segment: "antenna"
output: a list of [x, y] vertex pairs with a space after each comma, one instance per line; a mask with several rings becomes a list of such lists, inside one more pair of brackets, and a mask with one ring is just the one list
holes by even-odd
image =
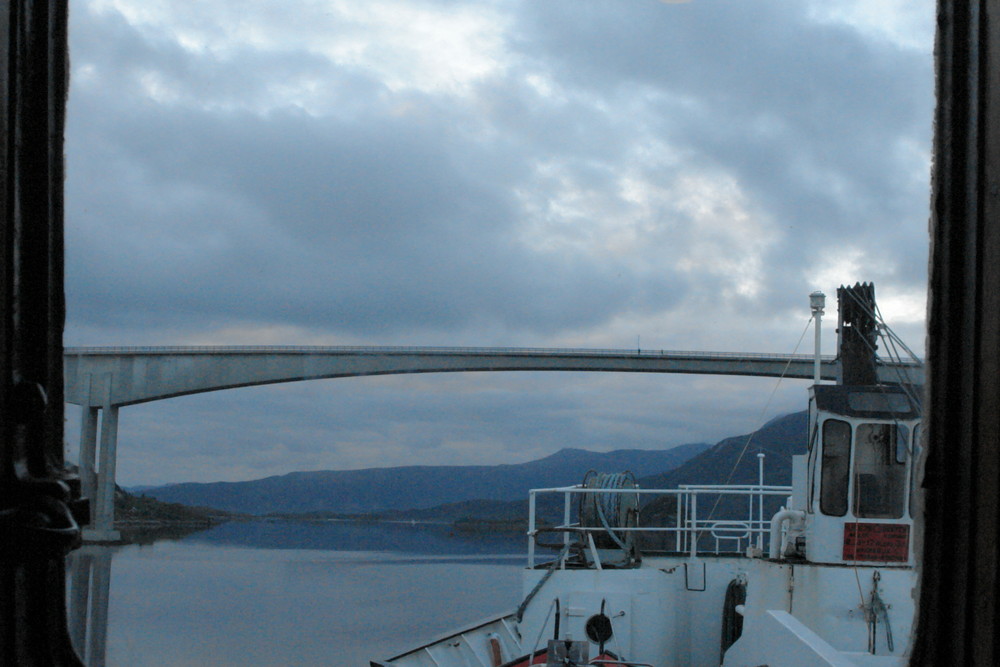
[[813, 317], [815, 321], [814, 378], [814, 383], [819, 384], [821, 380], [821, 323], [824, 312], [825, 304], [825, 294], [820, 291], [814, 291], [810, 296], [810, 304]]

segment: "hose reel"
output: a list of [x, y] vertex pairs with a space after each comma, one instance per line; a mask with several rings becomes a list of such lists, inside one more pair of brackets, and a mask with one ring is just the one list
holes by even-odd
[[629, 556], [633, 556], [635, 551], [635, 532], [622, 530], [622, 528], [634, 528], [638, 526], [639, 506], [639, 493], [628, 493], [628, 490], [638, 488], [634, 475], [628, 471], [620, 473], [600, 473], [590, 470], [585, 476], [582, 484], [584, 488], [605, 491], [601, 493], [582, 493], [579, 505], [579, 521], [582, 528], [603, 528], [603, 532], [593, 534], [595, 547], [601, 549], [621, 549]]

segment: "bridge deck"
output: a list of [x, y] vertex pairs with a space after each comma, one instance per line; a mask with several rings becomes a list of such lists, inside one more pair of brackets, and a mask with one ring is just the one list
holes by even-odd
[[[410, 373], [504, 371], [567, 371], [707, 374], [811, 379], [815, 370], [813, 356], [752, 353], [553, 348], [314, 346], [190, 346], [186, 347], [85, 347], [65, 349], [66, 402], [89, 406], [126, 405], [197, 393], [256, 385], [331, 378]], [[922, 383], [924, 373], [918, 364], [886, 365], [879, 368], [883, 380]], [[824, 380], [836, 380], [839, 365], [834, 357], [822, 357], [821, 374]]]

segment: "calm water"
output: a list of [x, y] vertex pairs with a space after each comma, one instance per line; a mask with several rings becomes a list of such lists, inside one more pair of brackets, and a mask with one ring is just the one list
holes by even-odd
[[[90, 578], [90, 638], [84, 638], [78, 620], [76, 626], [78, 646], [89, 645], [88, 665], [367, 665], [370, 658], [387, 658], [422, 640], [515, 608], [520, 600], [520, 574], [525, 562], [523, 539], [473, 538], [452, 535], [446, 528], [392, 524], [231, 523], [176, 541], [112, 548], [88, 547], [74, 554], [70, 577], [70, 623], [88, 603], [82, 600], [83, 581]], [[106, 645], [100, 645], [100, 579], [110, 569]]]

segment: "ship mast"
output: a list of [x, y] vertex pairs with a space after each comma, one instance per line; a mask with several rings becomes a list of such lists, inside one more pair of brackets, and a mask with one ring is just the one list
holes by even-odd
[[814, 383], [819, 384], [821, 380], [821, 324], [825, 306], [825, 294], [821, 291], [814, 291], [810, 296], [810, 304], [815, 324], [814, 367]]
[[846, 385], [873, 385], [878, 384], [875, 356], [878, 329], [875, 311], [874, 283], [866, 283], [838, 287], [840, 348], [839, 353], [841, 364], [841, 384]]

